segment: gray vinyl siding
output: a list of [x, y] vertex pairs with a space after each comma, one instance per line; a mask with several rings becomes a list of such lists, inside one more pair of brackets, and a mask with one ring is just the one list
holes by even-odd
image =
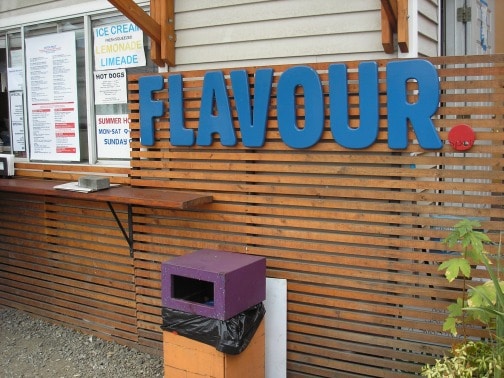
[[438, 0], [426, 0], [418, 2], [418, 56], [435, 56], [439, 55], [438, 43], [439, 35], [439, 24], [438, 20], [439, 16], [439, 8]]
[[19, 16], [25, 14], [36, 12], [43, 12], [49, 10], [71, 5], [76, 4], [82, 3], [84, 1], [74, 0], [4, 0], [0, 2], [0, 11], [1, 17], [6, 17]]
[[365, 0], [348, 2], [321, 0], [258, 0], [254, 1], [234, 0], [210, 1], [187, 0], [175, 2], [177, 39], [176, 46], [177, 70], [235, 66], [296, 63], [306, 63], [353, 59], [376, 59], [390, 57], [383, 52], [381, 41], [380, 0]]

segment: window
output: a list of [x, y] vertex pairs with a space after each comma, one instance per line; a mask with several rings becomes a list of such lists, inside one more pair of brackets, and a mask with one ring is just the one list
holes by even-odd
[[10, 152], [21, 158], [36, 162], [52, 161], [56, 162], [100, 164], [115, 164], [129, 161], [129, 134], [126, 77], [131, 72], [157, 72], [158, 67], [150, 60], [149, 39], [139, 28], [117, 12], [72, 17], [50, 22], [24, 25], [13, 31], [0, 31], [0, 115], [1, 137], [4, 143], [4, 152]]

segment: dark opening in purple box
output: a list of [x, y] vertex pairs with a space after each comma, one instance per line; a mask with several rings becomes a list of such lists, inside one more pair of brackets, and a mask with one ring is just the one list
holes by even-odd
[[172, 275], [172, 284], [173, 298], [175, 299], [188, 301], [206, 305], [214, 307], [214, 286], [213, 282], [205, 281], [176, 275]]
[[172, 259], [162, 263], [162, 306], [168, 308], [216, 319], [226, 320], [264, 301], [266, 294], [266, 259], [262, 257], [244, 254], [205, 249]]

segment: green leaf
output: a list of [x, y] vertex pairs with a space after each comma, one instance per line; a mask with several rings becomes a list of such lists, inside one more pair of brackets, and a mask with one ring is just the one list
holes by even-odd
[[496, 302], [496, 291], [492, 281], [488, 281], [481, 285], [474, 287], [469, 291], [469, 295], [468, 304], [471, 307], [478, 307], [493, 306]]
[[492, 321], [495, 317], [495, 315], [491, 309], [489, 308], [471, 307], [467, 307], [469, 308], [464, 308], [464, 309], [470, 317], [470, 319], [474, 320], [478, 320], [483, 323], [487, 325], [491, 325]]
[[443, 331], [449, 332], [453, 335], [456, 336], [457, 334], [457, 328], [456, 330], [457, 321], [455, 318], [449, 317], [447, 317], [443, 325]]
[[464, 305], [462, 298], [457, 298], [457, 302], [455, 303], [453, 303], [448, 306], [449, 316], [452, 317], [457, 317], [462, 316]]
[[443, 331], [449, 331], [452, 335], [457, 336], [457, 330], [456, 326], [460, 322], [459, 318], [461, 317], [463, 313], [464, 303], [462, 299], [458, 298], [456, 303], [453, 303], [448, 306], [448, 310], [449, 314], [445, 320], [443, 324]]
[[451, 282], [458, 277], [461, 272], [467, 279], [471, 276], [471, 267], [469, 263], [466, 259], [462, 258], [453, 258], [444, 262], [440, 265], [439, 270], [445, 270], [445, 276], [449, 282]]

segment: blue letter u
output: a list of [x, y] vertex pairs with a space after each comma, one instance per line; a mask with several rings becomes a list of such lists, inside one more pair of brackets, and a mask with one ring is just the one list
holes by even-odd
[[379, 127], [379, 111], [378, 68], [376, 62], [365, 62], [359, 64], [359, 102], [360, 124], [358, 128], [351, 127], [349, 123], [349, 117], [347, 81], [347, 68], [345, 64], [334, 64], [329, 67], [329, 86], [330, 108], [330, 125], [333, 137], [337, 143], [346, 148], [357, 149], [363, 149], [368, 147], [375, 142], [378, 135]]

